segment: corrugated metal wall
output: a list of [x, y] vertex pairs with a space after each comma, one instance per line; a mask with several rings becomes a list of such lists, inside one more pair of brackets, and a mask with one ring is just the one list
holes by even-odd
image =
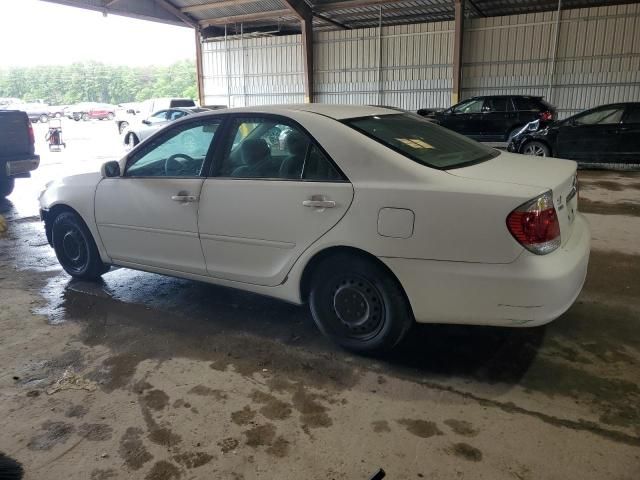
[[559, 109], [560, 116], [565, 117], [583, 109], [612, 102], [640, 100], [640, 3], [615, 6], [562, 11], [559, 24], [557, 48], [553, 65], [554, 50], [556, 46], [556, 12], [475, 19], [467, 23], [464, 40], [463, 65], [463, 98], [478, 95], [511, 93], [542, 95]]
[[[556, 12], [473, 19], [466, 23], [463, 58], [463, 98], [475, 95], [514, 93], [546, 96], [566, 116], [588, 107], [610, 102], [640, 100], [640, 3], [615, 6], [562, 11], [556, 38]], [[413, 110], [424, 107], [445, 107], [450, 105], [453, 48], [453, 21], [375, 28], [322, 32], [315, 34], [315, 101], [328, 103], [382, 104]], [[303, 66], [300, 34], [291, 36], [247, 38], [205, 43], [203, 47], [203, 66], [206, 103], [236, 106], [262, 104], [303, 102]]]

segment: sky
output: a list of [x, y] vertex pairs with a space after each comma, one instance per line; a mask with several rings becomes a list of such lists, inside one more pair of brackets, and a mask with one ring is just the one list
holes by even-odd
[[35, 0], [0, 0], [0, 68], [16, 66], [59, 65], [91, 60], [114, 65], [142, 66], [149, 65], [168, 65], [180, 60], [195, 58], [195, 41], [193, 29], [112, 15], [104, 17], [102, 13]]

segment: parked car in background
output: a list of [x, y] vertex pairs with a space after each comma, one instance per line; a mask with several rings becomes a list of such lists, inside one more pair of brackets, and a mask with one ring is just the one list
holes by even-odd
[[544, 157], [550, 156], [575, 160], [581, 163], [605, 166], [609, 164], [629, 164], [640, 165], [640, 102], [635, 103], [620, 103], [601, 106], [584, 111], [568, 118], [542, 127], [535, 122], [514, 136], [507, 149], [512, 152]]
[[25, 112], [32, 123], [39, 123], [37, 122], [46, 123], [49, 121], [49, 108], [47, 104], [41, 103], [22, 103], [10, 105], [6, 108], [13, 110], [19, 110]]
[[65, 110], [65, 117], [78, 121], [81, 120], [87, 121], [92, 119], [107, 120], [113, 120], [115, 116], [116, 107], [112, 105], [94, 102], [83, 102], [70, 107]]
[[586, 220], [579, 214], [575, 162], [553, 159], [535, 159], [492, 149], [411, 114], [383, 108], [348, 105], [305, 104], [224, 110], [183, 117], [133, 149], [119, 162], [107, 162], [99, 172], [71, 176], [51, 182], [39, 198], [46, 235], [66, 273], [81, 279], [97, 279], [113, 265], [193, 279], [264, 294], [298, 304], [309, 303], [313, 317], [320, 330], [342, 346], [358, 351], [386, 350], [398, 346], [415, 322], [458, 323], [520, 327], [542, 325], [560, 316], [575, 301], [586, 277], [591, 238]]
[[191, 114], [204, 112], [210, 109], [194, 107], [188, 108], [172, 108], [158, 111], [137, 123], [133, 123], [127, 127], [123, 134], [123, 142], [130, 148], [132, 148], [143, 140], [147, 138], [161, 128], [170, 123]]
[[0, 198], [6, 197], [12, 193], [17, 178], [30, 176], [30, 172], [34, 170], [39, 166], [40, 158], [35, 153], [35, 141], [33, 128], [27, 115], [24, 111], [12, 110], [0, 110]]
[[539, 120], [543, 123], [550, 122], [556, 118], [556, 113], [554, 108], [544, 101], [542, 97], [513, 95], [505, 95], [501, 96], [480, 96], [471, 98], [442, 111], [422, 109], [417, 113], [445, 127], [479, 141], [490, 142], [504, 142], [508, 141], [527, 124], [535, 120]]
[[57, 105], [51, 106], [51, 104], [48, 108], [48, 114], [50, 118], [60, 118], [64, 116], [64, 111], [67, 106], [65, 105]]
[[115, 120], [119, 135], [123, 134], [129, 125], [141, 119], [146, 119], [155, 112], [172, 108], [185, 107], [196, 107], [194, 100], [185, 98], [152, 98], [136, 104], [122, 104], [131, 106], [128, 108], [120, 109]]

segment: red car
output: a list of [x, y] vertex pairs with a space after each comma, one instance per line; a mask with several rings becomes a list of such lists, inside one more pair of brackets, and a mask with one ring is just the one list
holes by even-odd
[[108, 120], [113, 120], [115, 116], [115, 106], [106, 104], [92, 103], [84, 103], [82, 104], [78, 104], [67, 111], [67, 116], [77, 121], [81, 120], [81, 119], [86, 121], [91, 119]]

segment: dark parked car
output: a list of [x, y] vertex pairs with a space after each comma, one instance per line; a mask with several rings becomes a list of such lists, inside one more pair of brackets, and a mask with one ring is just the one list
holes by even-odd
[[33, 128], [26, 113], [18, 110], [1, 110], [0, 115], [0, 199], [11, 194], [14, 188], [16, 178], [30, 177], [30, 172], [39, 167], [40, 157], [35, 154], [34, 145], [35, 141]]
[[509, 95], [505, 96], [484, 96], [476, 97], [466, 100], [443, 111], [437, 111], [424, 109], [418, 110], [418, 114], [430, 118], [435, 122], [445, 127], [479, 141], [492, 142], [503, 142], [508, 141], [527, 124], [535, 120], [539, 120], [544, 123], [552, 121], [556, 116], [554, 108], [544, 101], [542, 97], [528, 96]]
[[601, 106], [584, 111], [566, 119], [541, 128], [534, 124], [524, 129], [513, 138], [508, 147], [509, 151], [523, 154], [541, 156], [551, 156], [570, 159], [591, 164], [640, 164], [640, 103], [621, 103]]

